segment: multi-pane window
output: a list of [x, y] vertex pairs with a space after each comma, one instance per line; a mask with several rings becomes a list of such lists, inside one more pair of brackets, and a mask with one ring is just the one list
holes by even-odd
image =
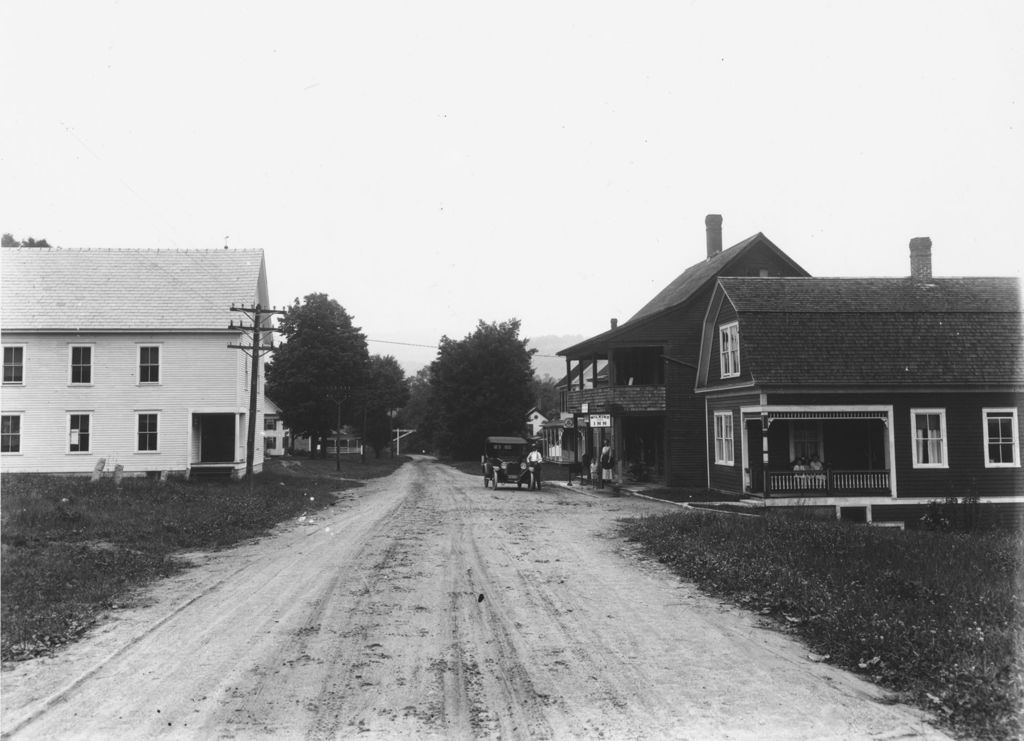
[[138, 445], [138, 452], [158, 451], [158, 414], [154, 413], [140, 413], [137, 415]]
[[913, 461], [913, 467], [931, 467], [948, 468], [945, 410], [938, 409], [911, 410]]
[[734, 465], [733, 415], [731, 411], [715, 412], [714, 416], [715, 448], [715, 464]]
[[984, 438], [986, 462], [986, 467], [1019, 467], [1019, 437], [1017, 413], [1017, 409], [983, 409], [984, 421]]
[[266, 416], [264, 419], [264, 431], [272, 431], [276, 430], [277, 418], [273, 416]]
[[5, 346], [3, 349], [3, 384], [23, 384], [24, 360], [24, 348], [19, 346]]
[[71, 346], [70, 377], [71, 384], [90, 384], [92, 381], [91, 377], [92, 361], [92, 347], [88, 346]]
[[791, 424], [791, 432], [793, 448], [792, 460], [802, 457], [808, 460], [813, 456], [823, 457], [821, 447], [821, 431], [820, 422], [813, 420], [794, 420]]
[[91, 433], [90, 414], [76, 414], [74, 413], [69, 415], [69, 452], [88, 452], [90, 449], [90, 437]]
[[739, 376], [740, 371], [739, 345], [738, 323], [734, 322], [720, 327], [720, 366], [722, 378]]
[[0, 416], [0, 452], [5, 453], [19, 453], [21, 440], [21, 416], [14, 414]]
[[139, 351], [139, 382], [156, 384], [160, 382], [160, 346], [140, 346]]

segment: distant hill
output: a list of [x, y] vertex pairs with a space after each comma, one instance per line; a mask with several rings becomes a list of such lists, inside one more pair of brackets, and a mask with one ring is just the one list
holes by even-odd
[[528, 338], [528, 348], [536, 349], [538, 353], [533, 356], [533, 364], [535, 375], [542, 380], [545, 375], [549, 375], [558, 381], [565, 376], [565, 358], [555, 356], [558, 351], [569, 347], [586, 339], [583, 335], [547, 335], [543, 336]]

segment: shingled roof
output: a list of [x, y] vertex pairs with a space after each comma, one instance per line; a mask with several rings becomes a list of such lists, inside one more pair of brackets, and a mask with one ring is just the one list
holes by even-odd
[[786, 385], [927, 386], [940, 385], [1003, 386], [1024, 384], [1024, 369], [1020, 283], [1016, 278], [935, 278], [925, 282], [909, 278], [848, 279], [844, 278], [752, 278], [722, 277], [718, 284], [739, 315], [742, 364], [758, 385]]
[[627, 321], [615, 328], [590, 338], [583, 342], [560, 351], [558, 355], [568, 355], [625, 336], [640, 323], [685, 303], [691, 299], [705, 286], [713, 282], [717, 276], [755, 244], [763, 244], [792, 266], [795, 272], [805, 275], [810, 275], [762, 233], [758, 233], [708, 258], [689, 267], [665, 287]]
[[18, 248], [2, 250], [2, 297], [0, 301], [0, 320], [5, 331], [155, 330], [160, 331], [221, 330], [240, 317], [229, 310], [232, 304], [268, 303], [267, 284], [262, 250], [187, 250]]

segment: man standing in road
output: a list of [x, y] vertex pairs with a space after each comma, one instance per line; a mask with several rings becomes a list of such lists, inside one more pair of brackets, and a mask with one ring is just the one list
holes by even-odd
[[533, 469], [533, 473], [531, 485], [535, 485], [538, 490], [541, 488], [541, 465], [543, 458], [536, 445], [534, 445], [527, 457], [527, 465]]

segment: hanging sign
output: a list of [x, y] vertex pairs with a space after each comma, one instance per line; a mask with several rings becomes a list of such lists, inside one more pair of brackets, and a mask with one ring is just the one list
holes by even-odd
[[611, 428], [611, 414], [589, 414], [590, 426], [595, 428], [602, 427]]

